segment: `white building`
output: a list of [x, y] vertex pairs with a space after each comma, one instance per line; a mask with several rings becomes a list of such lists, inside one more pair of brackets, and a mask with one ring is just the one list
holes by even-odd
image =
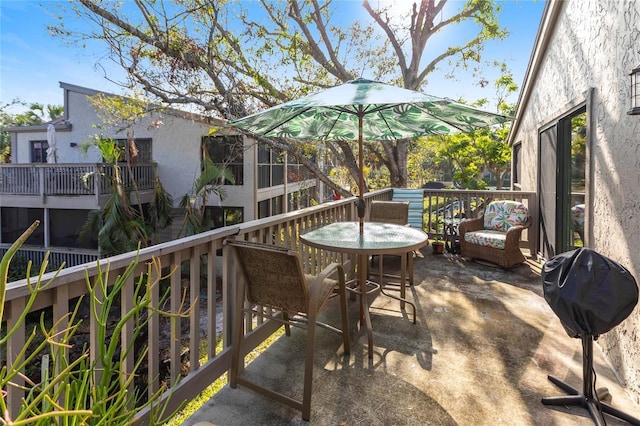
[[[513, 181], [516, 188], [537, 192], [539, 200], [539, 254], [544, 260], [582, 244], [624, 265], [636, 279], [640, 277], [640, 200], [640, 115], [630, 115], [631, 71], [640, 65], [640, 1], [569, 0], [565, 1], [548, 0], [519, 100], [515, 119], [509, 141], [514, 151]], [[636, 310], [621, 324], [600, 337], [598, 341], [622, 381], [633, 394], [636, 400], [640, 402], [640, 311]]]
[[[102, 209], [110, 191], [105, 181], [95, 180], [88, 187], [81, 177], [93, 172], [109, 172], [96, 146], [86, 149], [87, 144], [97, 135], [115, 140], [124, 147], [129, 134], [133, 135], [139, 152], [137, 162], [132, 168], [141, 202], [150, 202], [155, 176], [159, 178], [165, 189], [173, 198], [176, 210], [182, 197], [190, 193], [201, 170], [203, 151], [207, 150], [214, 163], [223, 163], [235, 174], [235, 183], [222, 186], [227, 198], [207, 200], [207, 209], [219, 226], [261, 218], [308, 206], [311, 198], [319, 198], [315, 194], [316, 181], [302, 165], [288, 163], [286, 155], [274, 151], [264, 144], [260, 146], [252, 139], [233, 134], [209, 136], [211, 129], [222, 125], [220, 121], [173, 109], [157, 110], [135, 120], [128, 131], [121, 123], [113, 124], [100, 115], [90, 100], [98, 91], [65, 83], [59, 83], [64, 92], [64, 117], [54, 120], [55, 134], [56, 162], [47, 162], [47, 125], [10, 128], [12, 164], [0, 164], [0, 255], [36, 219], [42, 224], [22, 251], [37, 263], [46, 251], [52, 252], [50, 261], [55, 268], [63, 260], [70, 266], [94, 259], [99, 255], [96, 241], [83, 243], [78, 240], [79, 231], [90, 210]], [[177, 238], [182, 222], [181, 212], [176, 211], [174, 225], [162, 233], [162, 240]], [[236, 149], [236, 156], [229, 164], [227, 155], [231, 143], [241, 141], [244, 149]]]

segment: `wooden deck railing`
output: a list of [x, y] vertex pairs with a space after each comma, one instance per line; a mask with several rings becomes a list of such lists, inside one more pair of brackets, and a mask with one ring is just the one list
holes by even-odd
[[[102, 195], [110, 192], [110, 180], [113, 176], [113, 166], [102, 163], [91, 164], [75, 163], [64, 164], [57, 163], [55, 164], [0, 164], [0, 194], [27, 195]], [[131, 187], [134, 179], [140, 190], [153, 189], [156, 167], [156, 163], [132, 165], [130, 174], [126, 164], [120, 164], [121, 174], [125, 187]]]
[[[182, 403], [193, 399], [215, 380], [228, 371], [231, 364], [231, 324], [236, 313], [231, 309], [238, 277], [231, 251], [222, 244], [226, 238], [249, 240], [290, 247], [300, 252], [306, 272], [317, 273], [330, 262], [348, 260], [337, 253], [329, 253], [302, 245], [298, 240], [299, 233], [310, 228], [337, 221], [357, 220], [354, 197], [234, 226], [222, 228], [143, 249], [137, 254], [139, 275], [148, 271], [145, 264], [153, 259], [158, 260], [163, 267], [177, 270], [170, 277], [169, 312], [179, 313], [184, 290], [188, 289], [187, 305], [191, 307], [188, 318], [172, 319], [172, 332], [187, 331], [181, 337], [167, 340], [168, 359], [160, 359], [161, 343], [158, 321], [150, 321], [146, 327], [147, 360], [150, 394], [159, 389], [160, 365], [169, 363], [169, 376], [165, 379], [167, 383], [178, 383], [172, 388], [167, 412], [171, 412]], [[71, 309], [69, 300], [87, 293], [86, 278], [91, 282], [98, 274], [98, 262], [67, 268], [39, 295], [33, 310], [48, 309], [53, 312], [53, 323], [65, 317]], [[462, 198], [465, 202], [493, 197], [525, 199], [531, 207], [535, 200], [532, 194], [497, 192], [465, 192], [438, 190], [425, 192], [425, 212], [426, 224], [436, 223], [439, 210], [432, 212], [434, 196], [449, 200]], [[24, 280], [9, 284], [6, 294], [5, 311], [6, 326], [10, 328], [15, 324], [30, 293]], [[247, 332], [252, 332], [246, 350], [250, 351], [267, 334], [278, 328], [280, 324], [269, 322], [254, 322], [245, 320]], [[98, 261], [102, 270], [108, 265], [111, 277], [120, 274], [136, 259], [136, 253], [128, 253]], [[10, 365], [13, 353], [25, 344], [26, 330], [23, 323], [0, 355], [6, 364]], [[19, 388], [10, 388], [7, 398], [10, 413], [17, 411], [24, 393]], [[189, 351], [188, 373], [182, 375], [184, 347], [197, 348], [206, 347], [206, 361], [201, 363], [199, 350]], [[122, 306], [129, 306], [135, 283], [132, 278], [122, 291]], [[380, 190], [366, 195], [367, 204], [374, 199], [391, 200], [391, 190]], [[131, 341], [132, 327], [124, 327], [121, 337], [123, 342]], [[89, 333], [96, 333], [96, 319], [89, 312]], [[148, 420], [149, 412], [144, 410], [141, 417], [143, 423]], [[222, 350], [216, 350], [216, 341], [222, 341]], [[95, 360], [95, 347], [91, 347], [91, 358]], [[135, 359], [127, 359], [127, 364], [133, 366]], [[354, 274], [352, 265], [347, 273]], [[207, 314], [202, 316], [201, 305]], [[95, 336], [89, 340], [96, 343]]]
[[[48, 263], [51, 271], [57, 269], [62, 265], [77, 265], [94, 262], [100, 257], [97, 250], [70, 249], [58, 248], [50, 248], [50, 249], [30, 247], [22, 247], [16, 256], [21, 258], [27, 261], [31, 261], [34, 267], [39, 267], [43, 262], [46, 253], [49, 253]], [[0, 244], [0, 258], [8, 251], [10, 244]]]

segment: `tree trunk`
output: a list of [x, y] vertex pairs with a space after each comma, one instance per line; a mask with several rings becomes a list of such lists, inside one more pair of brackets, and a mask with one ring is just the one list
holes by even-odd
[[407, 168], [408, 150], [408, 139], [397, 140], [394, 144], [383, 142], [383, 144], [387, 144], [389, 148], [385, 147], [389, 161], [390, 181], [392, 187], [401, 188], [406, 188], [408, 184], [408, 172]]

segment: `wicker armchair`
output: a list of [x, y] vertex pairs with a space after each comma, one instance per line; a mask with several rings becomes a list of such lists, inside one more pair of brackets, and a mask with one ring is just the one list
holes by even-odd
[[479, 218], [463, 220], [458, 227], [461, 253], [463, 257], [487, 261], [505, 268], [515, 267], [526, 260], [520, 249], [519, 244], [522, 231], [531, 226], [532, 221], [527, 208], [524, 204], [518, 202], [501, 200], [491, 202], [487, 207], [483, 215]]
[[[342, 335], [345, 355], [350, 352], [348, 313], [345, 278], [343, 267], [337, 263], [330, 264], [317, 276], [304, 274], [298, 254], [286, 248], [243, 241], [227, 240], [225, 244], [233, 248], [236, 260], [243, 277], [238, 288], [235, 307], [237, 314], [232, 329], [233, 350], [230, 374], [230, 385], [233, 389], [240, 384], [301, 411], [303, 420], [310, 420], [316, 324]], [[240, 375], [244, 367], [243, 360], [248, 350], [243, 331], [245, 321], [242, 312], [283, 323], [285, 327], [286, 334], [290, 336], [290, 326], [297, 326], [306, 329], [306, 345], [303, 394], [302, 401], [250, 381]], [[342, 330], [317, 320], [318, 314], [335, 291], [339, 293], [341, 308]], [[256, 343], [255, 336], [245, 338]], [[337, 280], [328, 278], [337, 274]]]
[[577, 233], [583, 245], [584, 245], [585, 241], [584, 232], [585, 210], [585, 204], [577, 204], [571, 208], [570, 211], [572, 226], [573, 231]]

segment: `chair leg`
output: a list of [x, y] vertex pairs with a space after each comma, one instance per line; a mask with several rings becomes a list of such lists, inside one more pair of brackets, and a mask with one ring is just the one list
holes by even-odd
[[286, 336], [290, 336], [291, 334], [291, 327], [289, 323], [290, 319], [288, 312], [284, 311], [282, 312], [283, 318], [283, 320], [286, 321], [284, 325], [285, 329], [285, 332]]
[[230, 388], [236, 388], [238, 383], [238, 377], [240, 370], [241, 353], [240, 349], [243, 330], [243, 322], [244, 286], [241, 279], [241, 284], [238, 286], [236, 295], [235, 312], [236, 314], [232, 330], [232, 347], [233, 345], [232, 353], [231, 368], [229, 376]]
[[346, 285], [344, 282], [341, 282], [338, 289], [340, 298], [341, 311], [342, 323], [342, 331], [344, 350], [344, 354], [350, 354], [350, 332], [348, 314], [348, 307]]
[[310, 421], [311, 402], [313, 379], [313, 370], [315, 346], [316, 320], [316, 313], [311, 311], [308, 315], [308, 321], [305, 364], [302, 407], [302, 419], [306, 421]]

